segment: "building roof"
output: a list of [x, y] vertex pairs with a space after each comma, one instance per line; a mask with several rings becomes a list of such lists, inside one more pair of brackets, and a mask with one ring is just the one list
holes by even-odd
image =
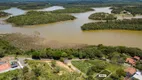
[[132, 75], [136, 73], [136, 69], [132, 67], [129, 67], [127, 68], [123, 71], [130, 73]]
[[142, 79], [142, 75], [141, 72], [137, 71], [139, 72], [135, 72], [137, 73], [132, 77], [139, 79], [137, 80], [141, 80]]
[[133, 65], [137, 64], [136, 63], [136, 61], [132, 58], [127, 58], [125, 62], [127, 62]]
[[3, 61], [5, 61], [7, 62], [14, 59], [14, 57], [2, 57], [4, 58], [0, 58], [1, 63]]
[[140, 57], [136, 56], [134, 56], [135, 59], [140, 60]]
[[9, 63], [3, 63], [5, 64], [1, 64], [0, 67], [0, 71], [6, 70], [10, 68], [11, 67]]

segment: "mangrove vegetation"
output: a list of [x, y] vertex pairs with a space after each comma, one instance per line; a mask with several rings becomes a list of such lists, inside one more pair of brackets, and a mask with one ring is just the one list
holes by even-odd
[[116, 7], [112, 7], [112, 11], [110, 12], [117, 14], [119, 14], [123, 12], [124, 13], [130, 13], [135, 16], [135, 15], [139, 14], [140, 16], [142, 14], [142, 10], [140, 9], [142, 9], [142, 5], [138, 6], [122, 6]]
[[8, 9], [12, 7], [17, 7], [21, 9], [26, 10], [39, 9], [46, 8], [52, 5], [48, 4], [50, 3], [44, 2], [29, 2], [27, 3], [20, 2], [16, 3], [0, 3], [0, 10]]
[[0, 58], [1, 58], [8, 55], [14, 55], [12, 54], [18, 55], [22, 53], [22, 52], [19, 48], [15, 47], [12, 45], [7, 41], [0, 38]]
[[99, 13], [95, 13], [90, 15], [89, 18], [89, 19], [96, 20], [114, 20], [118, 18], [114, 16], [114, 15], [106, 13], [101, 12]]
[[95, 10], [88, 7], [70, 7], [68, 8], [59, 10], [51, 11], [54, 13], [80, 13], [89, 11], [93, 11]]
[[31, 2], [33, 3], [23, 3], [22, 5], [18, 5], [17, 7], [24, 10], [28, 10], [39, 9], [48, 8], [46, 7], [52, 6], [48, 3], [46, 2], [42, 3], [44, 2], [37, 3]]
[[102, 22], [92, 23], [94, 22], [85, 24], [82, 26], [81, 25], [81, 29], [84, 30], [98, 30], [111, 29], [115, 29], [130, 30], [142, 30], [142, 19], [134, 19], [128, 20], [130, 19], [123, 19], [125, 20], [120, 20], [110, 21]]
[[9, 15], [8, 13], [2, 12], [0, 10], [0, 17], [5, 17]]
[[6, 21], [10, 23], [13, 23], [18, 26], [28, 25], [43, 24], [52, 23], [62, 21], [70, 20], [74, 20], [75, 18], [76, 17], [66, 14], [61, 14], [57, 13], [45, 12], [39, 11], [41, 12], [34, 11], [30, 11], [28, 12], [24, 15], [14, 16], [7, 19]]

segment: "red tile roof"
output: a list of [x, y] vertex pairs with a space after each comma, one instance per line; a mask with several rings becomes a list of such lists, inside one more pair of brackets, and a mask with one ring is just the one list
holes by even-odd
[[140, 60], [140, 57], [136, 56], [134, 56], [135, 59]]
[[136, 74], [136, 69], [132, 67], [129, 67], [127, 68], [123, 71], [130, 73], [132, 76], [135, 72]]
[[135, 60], [131, 58], [127, 58], [125, 62], [130, 63], [130, 64], [135, 65], [136, 63], [136, 61]]
[[9, 63], [3, 63], [5, 64], [1, 64], [0, 67], [0, 71], [6, 70], [10, 68], [11, 67]]

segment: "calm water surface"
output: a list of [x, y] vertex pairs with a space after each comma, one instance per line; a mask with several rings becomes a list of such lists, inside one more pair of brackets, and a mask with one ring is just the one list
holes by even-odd
[[46, 8], [38, 10], [39, 11], [50, 11], [62, 9], [66, 9], [64, 7], [60, 6], [54, 6], [52, 7]]
[[[83, 13], [70, 14], [72, 15], [76, 17], [77, 17], [77, 19], [72, 21], [66, 21], [49, 24], [38, 25], [21, 27], [15, 27], [10, 24], [4, 24], [0, 24], [0, 33], [9, 33], [20, 32], [26, 34], [35, 34], [35, 32], [39, 32], [41, 34], [39, 35], [46, 38], [49, 40], [55, 40], [66, 43], [77, 43], [94, 44], [98, 44], [111, 45], [115, 46], [119, 45], [133, 47], [138, 47], [142, 49], [142, 31], [135, 31], [117, 30], [105, 30], [91, 31], [87, 31], [83, 32], [80, 27], [81, 26], [85, 23], [92, 22], [97, 22], [93, 20], [89, 20], [88, 17], [90, 14], [98, 12], [102, 12], [111, 13], [111, 9], [110, 11], [109, 7], [103, 7], [101, 8], [92, 8], [96, 11], [92, 11]], [[10, 12], [14, 15], [17, 15], [24, 14], [26, 11], [21, 10], [17, 8], [13, 8], [4, 11]], [[55, 6], [41, 10], [49, 11], [59, 9], [65, 9], [62, 7]], [[4, 19], [4, 18], [1, 18], [0, 21], [2, 23]], [[20, 14], [19, 12], [20, 10]]]

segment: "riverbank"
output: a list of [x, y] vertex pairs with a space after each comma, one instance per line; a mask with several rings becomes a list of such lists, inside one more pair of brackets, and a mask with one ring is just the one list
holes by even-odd
[[[71, 49], [71, 54], [73, 49], [74, 50], [73, 52], [77, 50], [80, 50], [83, 54], [85, 51], [85, 54], [82, 56], [86, 57], [84, 55], [89, 55], [87, 54], [86, 53], [86, 50], [92, 51], [92, 49], [96, 50], [96, 52], [94, 53], [92, 54], [95, 54], [96, 53], [96, 55], [100, 56], [104, 55], [99, 52], [101, 51], [98, 52], [99, 51], [97, 50], [102, 50], [100, 48], [108, 49], [112, 49], [114, 53], [116, 51], [120, 52], [119, 51], [118, 49], [124, 49], [124, 53], [128, 53], [132, 56], [137, 54], [137, 56], [141, 56], [141, 54], [142, 50], [137, 48], [131, 47], [119, 46], [113, 47], [115, 46], [106, 46], [99, 44], [101, 45], [94, 45], [78, 44], [69, 44], [61, 43], [54, 41], [49, 41], [45, 39], [40, 37], [37, 35], [33, 35], [31, 36], [18, 33], [15, 33], [11, 34], [1, 34], [0, 38], [1, 42], [1, 46], [3, 47], [4, 46], [8, 47], [5, 49], [11, 50], [13, 50], [10, 52], [17, 52], [17, 51], [18, 50], [22, 50], [24, 51], [31, 50], [32, 53], [32, 49], [36, 51], [45, 51], [45, 49], [48, 50], [53, 50], [53, 53], [55, 50], [55, 52], [59, 50], [60, 53], [60, 50], [66, 51], [65, 52], [69, 50], [69, 52], [68, 52], [69, 54]], [[130, 53], [129, 50], [129, 49], [131, 49]], [[75, 55], [73, 54], [74, 56], [78, 56], [76, 55]], [[77, 52], [76, 54], [78, 53], [79, 55], [78, 51]], [[14, 50], [16, 50], [16, 51], [13, 51]], [[101, 52], [103, 53], [103, 51]], [[89, 54], [91, 54], [90, 52]], [[100, 53], [99, 55], [98, 53], [99, 53]], [[8, 45], [5, 45], [6, 44]], [[29, 51], [28, 52], [29, 54]], [[88, 51], [87, 52], [88, 54]]]

